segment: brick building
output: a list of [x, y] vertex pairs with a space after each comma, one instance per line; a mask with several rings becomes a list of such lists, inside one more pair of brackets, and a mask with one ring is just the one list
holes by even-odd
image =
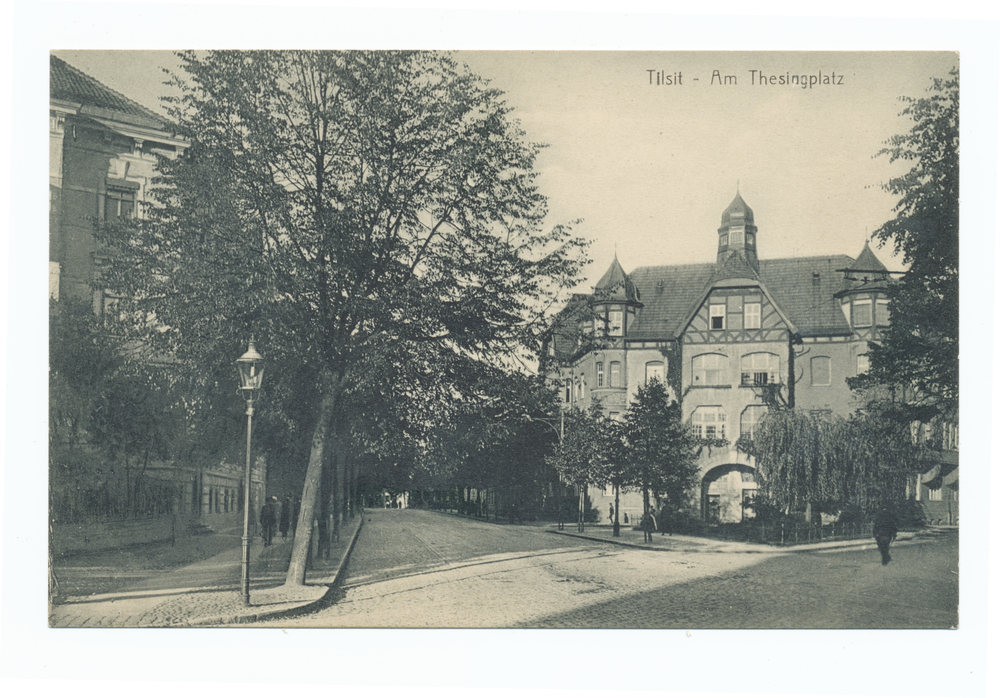
[[[843, 255], [772, 259], [758, 259], [758, 231], [752, 210], [738, 193], [721, 215], [716, 261], [697, 264], [640, 267], [626, 275], [616, 257], [590, 296], [576, 295], [563, 313], [564, 321], [545, 350], [554, 361], [550, 376], [561, 383], [563, 407], [586, 409], [597, 398], [608, 416], [621, 417], [639, 386], [655, 376], [664, 381], [691, 427], [700, 437], [727, 444], [703, 448], [700, 458], [700, 492], [693, 493], [703, 518], [710, 522], [736, 522], [753, 513], [744, 506], [756, 489], [753, 461], [734, 447], [740, 435], [752, 436], [756, 424], [771, 403], [847, 415], [859, 407], [845, 380], [867, 370], [867, 341], [877, 340], [889, 322], [888, 271], [866, 244], [856, 259]], [[947, 509], [957, 519], [957, 433], [950, 424], [920, 425], [919, 434], [949, 434], [939, 469], [913, 476], [912, 497], [949, 502]], [[621, 510], [633, 517], [641, 513], [641, 498], [635, 493], [623, 497]], [[603, 517], [614, 497], [610, 489], [592, 497]], [[588, 338], [605, 332], [608, 338], [591, 347]], [[936, 511], [933, 519], [950, 518]]]
[[[95, 237], [96, 226], [113, 217], [142, 216], [142, 206], [156, 171], [157, 156], [177, 157], [188, 144], [172, 133], [170, 124], [162, 117], [113, 90], [53, 55], [50, 59], [50, 198], [49, 286], [51, 298], [70, 297], [92, 299], [95, 314], [109, 312], [115, 301], [113, 293], [99, 285], [101, 265], [107, 254]], [[177, 513], [216, 514], [235, 512], [241, 501], [243, 465], [224, 463], [210, 469], [189, 467], [181, 463], [152, 463], [147, 470], [149, 476], [176, 483], [179, 494], [175, 507]], [[262, 461], [254, 468], [254, 497], [261, 500], [265, 471]]]

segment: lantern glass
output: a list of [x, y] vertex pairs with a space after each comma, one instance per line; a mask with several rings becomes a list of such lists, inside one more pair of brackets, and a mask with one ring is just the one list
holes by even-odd
[[245, 392], [248, 399], [257, 391], [261, 388], [264, 371], [263, 362], [263, 358], [256, 350], [252, 340], [249, 345], [249, 350], [236, 361], [240, 379], [239, 389]]

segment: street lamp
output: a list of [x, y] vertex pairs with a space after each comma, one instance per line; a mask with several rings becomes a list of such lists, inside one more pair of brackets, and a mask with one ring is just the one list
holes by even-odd
[[263, 376], [263, 358], [256, 350], [252, 338], [247, 351], [236, 362], [239, 373], [239, 389], [247, 402], [246, 463], [244, 495], [244, 509], [242, 545], [241, 594], [243, 606], [249, 606], [249, 572], [250, 550], [249, 525], [250, 519], [251, 453], [252, 418], [254, 411], [254, 402], [260, 390]]

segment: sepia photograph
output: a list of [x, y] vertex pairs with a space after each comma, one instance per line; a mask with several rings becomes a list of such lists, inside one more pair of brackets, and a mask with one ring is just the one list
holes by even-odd
[[49, 56], [48, 624], [50, 628], [599, 629], [959, 629], [959, 51], [105, 50], [53, 47]]

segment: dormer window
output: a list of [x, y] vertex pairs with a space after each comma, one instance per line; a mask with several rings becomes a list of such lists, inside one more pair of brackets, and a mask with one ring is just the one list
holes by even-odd
[[709, 309], [710, 329], [715, 330], [720, 330], [725, 329], [725, 319], [726, 307], [723, 303], [718, 305], [712, 304]]

